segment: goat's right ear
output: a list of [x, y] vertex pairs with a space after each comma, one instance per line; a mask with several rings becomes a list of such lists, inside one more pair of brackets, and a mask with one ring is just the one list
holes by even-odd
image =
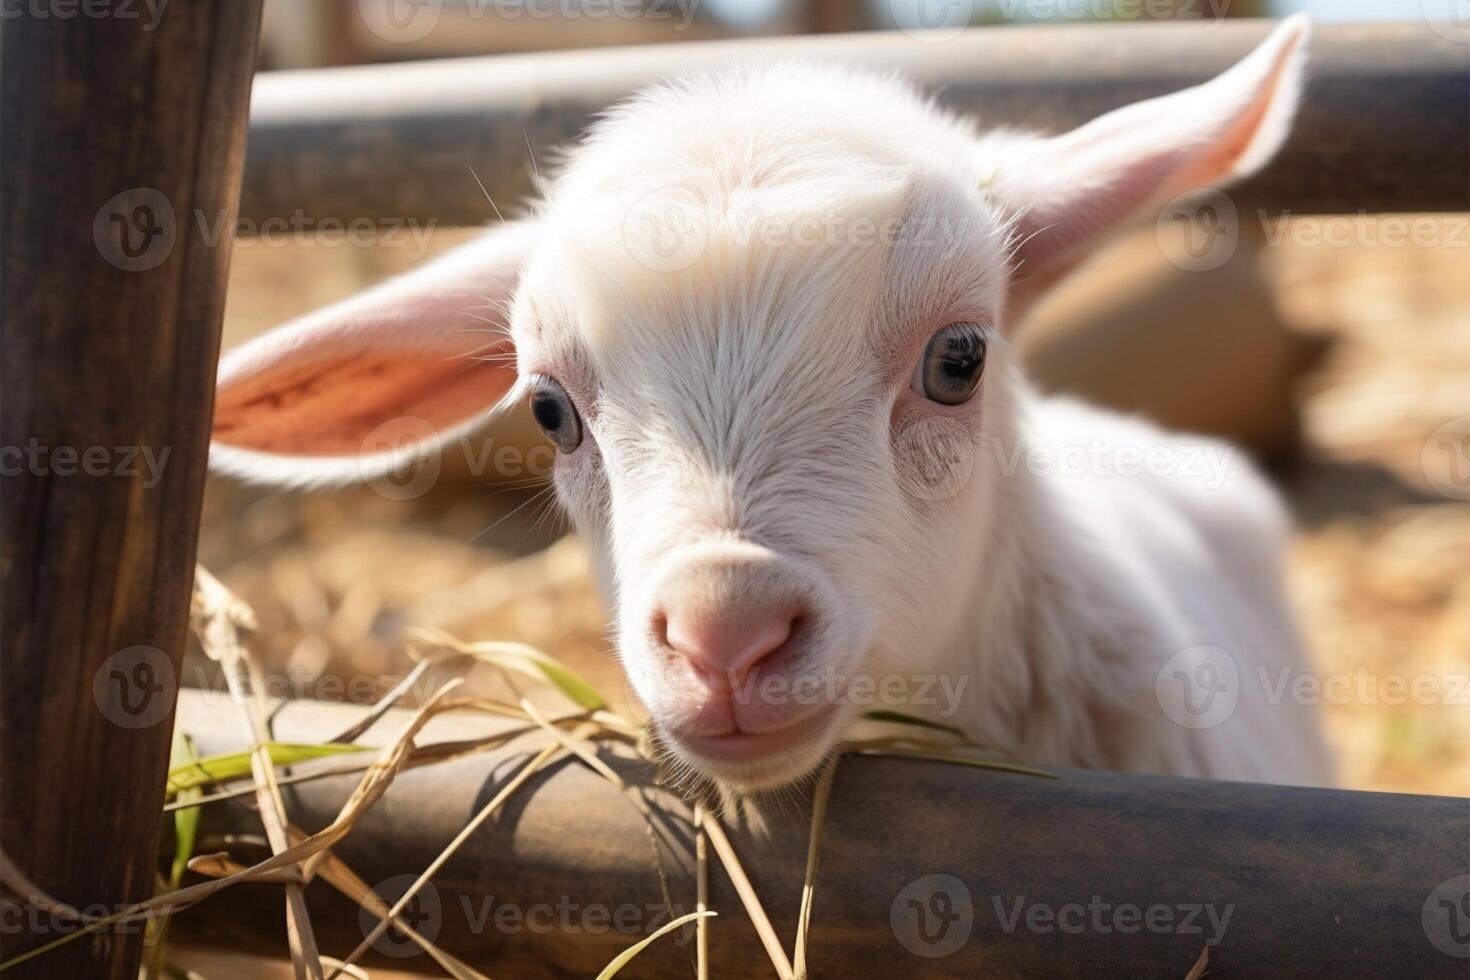
[[990, 190], [1014, 219], [1017, 265], [1007, 303], [1013, 323], [1043, 293], [1093, 251], [1106, 236], [1151, 204], [1204, 187], [1220, 187], [1259, 170], [1285, 141], [1301, 95], [1310, 22], [1303, 14], [1286, 18], [1254, 51], [1222, 74], [1201, 85], [1116, 109], [1070, 132], [1045, 139], [999, 134], [981, 142], [978, 157]]
[[254, 482], [296, 486], [338, 485], [376, 477], [476, 426], [501, 402], [516, 380], [513, 346], [507, 328], [507, 310], [524, 260], [537, 234], [533, 223], [505, 224], [413, 271], [293, 321], [228, 352], [220, 363], [210, 457], [210, 468]]

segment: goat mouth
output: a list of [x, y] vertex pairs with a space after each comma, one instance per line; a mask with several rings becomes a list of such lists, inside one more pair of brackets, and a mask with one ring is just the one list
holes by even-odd
[[826, 706], [778, 729], [756, 732], [737, 730], [718, 735], [673, 734], [674, 740], [691, 755], [714, 762], [745, 763], [764, 761], [798, 748], [808, 747], [825, 732], [835, 712], [835, 707]]

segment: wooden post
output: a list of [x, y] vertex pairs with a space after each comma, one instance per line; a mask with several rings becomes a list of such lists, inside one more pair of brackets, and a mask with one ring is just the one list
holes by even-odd
[[[0, 86], [5, 150], [0, 192], [4, 277], [0, 293], [0, 459], [5, 487], [0, 500], [0, 754], [7, 771], [0, 803], [0, 844], [9, 860], [41, 893], [87, 911], [113, 910], [153, 892], [161, 806], [196, 545], [231, 237], [241, 178], [248, 103], [262, 0], [192, 0], [173, 4], [13, 5], [0, 36]], [[7, 978], [133, 978], [138, 968], [143, 928], [135, 925], [70, 942], [7, 972]], [[1, 932], [6, 960], [76, 930], [74, 923], [44, 910], [41, 895], [9, 893]]]

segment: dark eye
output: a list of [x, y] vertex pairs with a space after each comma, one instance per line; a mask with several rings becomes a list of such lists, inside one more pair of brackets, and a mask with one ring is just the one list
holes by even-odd
[[912, 382], [912, 389], [924, 397], [941, 404], [953, 406], [963, 404], [972, 397], [979, 385], [983, 373], [986, 356], [985, 330], [980, 324], [972, 322], [951, 323], [938, 331], [929, 342], [917, 366]]
[[531, 410], [537, 424], [562, 453], [569, 454], [575, 451], [581, 443], [583, 437], [581, 420], [575, 407], [563, 386], [552, 378], [538, 377], [531, 382]]

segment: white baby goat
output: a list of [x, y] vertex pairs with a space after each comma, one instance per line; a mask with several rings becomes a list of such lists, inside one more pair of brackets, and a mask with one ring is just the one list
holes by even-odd
[[[979, 134], [896, 80], [795, 63], [722, 71], [647, 89], [611, 112], [574, 151], [533, 213], [403, 277], [300, 319], [230, 353], [221, 364], [212, 456], [215, 467], [251, 479], [298, 485], [338, 483], [380, 473], [400, 462], [395, 433], [414, 433], [426, 452], [482, 423], [493, 405], [525, 394], [557, 450], [557, 492], [591, 546], [615, 616], [620, 659], [670, 753], [687, 767], [738, 791], [778, 787], [813, 772], [862, 711], [885, 707], [961, 725], [978, 741], [1027, 762], [1237, 779], [1323, 784], [1331, 775], [1315, 713], [1291, 700], [1289, 681], [1306, 668], [1283, 596], [1281, 555], [1288, 528], [1276, 496], [1245, 460], [1214, 443], [1031, 391], [1007, 339], [1027, 307], [1130, 215], [1190, 188], [1225, 183], [1261, 167], [1284, 140], [1299, 97], [1307, 22], [1293, 18], [1236, 67], [1203, 86], [1116, 110], [1066, 135]], [[1187, 464], [1206, 451], [1229, 464], [1216, 480]], [[1133, 478], [1117, 475], [1129, 453], [1155, 461]], [[505, 336], [483, 332], [482, 318], [509, 325]]]

